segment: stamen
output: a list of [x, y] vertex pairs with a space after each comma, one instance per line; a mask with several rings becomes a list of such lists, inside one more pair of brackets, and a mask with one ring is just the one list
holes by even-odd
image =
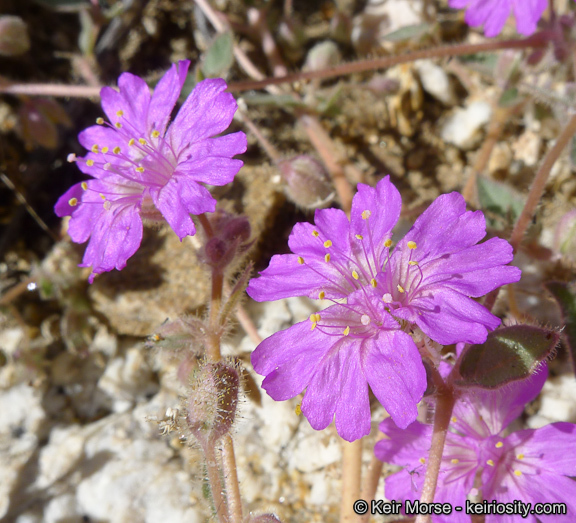
[[318, 237], [319, 235], [318, 231], [314, 230], [313, 229], [312, 234], [314, 237]]
[[357, 279], [358, 281], [359, 277], [358, 273], [354, 270], [352, 272], [352, 276], [356, 281]]
[[67, 157], [67, 161], [70, 163], [72, 163], [76, 161], [76, 155], [74, 153], [70, 153]]
[[350, 328], [348, 325], [344, 330], [343, 332], [344, 336], [348, 336], [350, 332]]
[[385, 293], [382, 298], [382, 300], [386, 303], [391, 303], [393, 300], [393, 298], [391, 294], [389, 293]]
[[94, 144], [91, 149], [92, 152], [94, 153], [98, 153], [99, 149], [99, 148], [98, 144]]
[[133, 146], [135, 142], [135, 139], [133, 138], [131, 138], [128, 143], [129, 146]]
[[456, 417], [452, 417], [451, 420], [454, 424], [455, 423], [457, 422], [457, 418]]
[[298, 263], [301, 265], [305, 263], [304, 258], [299, 256], [298, 259]]
[[517, 457], [517, 459], [521, 460], [524, 459], [524, 454], [518, 454]]
[[96, 120], [96, 123], [99, 125], [103, 125], [104, 123], [104, 119], [102, 117], [98, 117]]
[[503, 447], [503, 442], [499, 441], [501, 442], [497, 442], [495, 445], [496, 448], [500, 448]]
[[159, 137], [160, 136], [160, 132], [158, 130], [154, 130], [152, 133], [152, 137], [155, 138]]
[[416, 261], [409, 261], [409, 263], [408, 261], [409, 265], [413, 266], [418, 265], [418, 262]]
[[119, 154], [121, 152], [121, 148], [118, 146], [117, 146], [113, 149], [113, 153], [115, 154]]
[[366, 326], [370, 324], [371, 320], [371, 318], [367, 315], [365, 314], [361, 316], [361, 323]]
[[119, 129], [122, 128], [122, 124], [119, 122], [117, 122], [113, 125], [115, 125], [115, 127]]
[[100, 195], [101, 199], [105, 201], [106, 200], [106, 196], [104, 194], [100, 193], [99, 192], [99, 197]]
[[86, 161], [86, 165], [90, 167], [92, 167], [94, 165], [94, 161], [91, 159], [90, 159]]
[[103, 165], [103, 170], [108, 171], [110, 169], [111, 165], [112, 164], [108, 162]]
[[111, 207], [111, 202], [108, 200], [106, 200], [103, 205], [103, 208], [108, 211]]
[[147, 146], [147, 143], [145, 139], [143, 138], [139, 138], [139, 140], [138, 140], [140, 144], [145, 146], [146, 144]]
[[332, 241], [328, 240], [326, 240], [323, 245], [324, 245], [325, 248], [328, 248], [332, 246]]
[[457, 464], [459, 463], [459, 459], [454, 458], [454, 459], [451, 460], [452, 465], [453, 464]]
[[323, 291], [322, 290], [319, 294], [319, 299], [322, 300], [325, 298], [325, 292]]
[[82, 181], [81, 186], [83, 190], [87, 190], [88, 189], [88, 185], [87, 182], [83, 182]]
[[118, 117], [122, 117], [124, 114], [125, 113], [121, 110], [118, 110], [116, 113], [116, 114]]
[[138, 167], [135, 170], [140, 173], [144, 172], [144, 167], [140, 167], [142, 166]]
[[331, 258], [330, 254], [326, 254], [324, 258], [326, 263], [330, 262], [330, 258]]
[[104, 155], [105, 154], [108, 152], [109, 148], [107, 147], [103, 147], [101, 151]]
[[397, 286], [398, 291], [401, 293], [405, 293], [405, 289], [399, 284]]
[[494, 461], [490, 459], [486, 461], [487, 465], [492, 466], [494, 466]]
[[362, 219], [367, 220], [371, 215], [371, 211], [369, 210], [364, 210], [361, 215]]
[[422, 456], [419, 460], [419, 461], [421, 464], [425, 464], [426, 463], [426, 459], [423, 457]]
[[393, 243], [391, 239], [387, 239], [384, 243], [384, 246], [388, 248], [393, 244], [391, 243]]
[[359, 234], [356, 234], [355, 237], [360, 240], [363, 240], [363, 236]]
[[407, 244], [408, 248], [412, 250], [417, 248], [417, 244], [413, 241], [409, 241]]
[[301, 409], [301, 404], [297, 404], [295, 408], [295, 414], [298, 416], [300, 416], [302, 412]]
[[522, 474], [523, 473], [519, 470], [515, 470], [514, 473], [516, 476], [520, 477]]
[[371, 286], [374, 288], [378, 287], [377, 286], [377, 282], [373, 277], [370, 282]]
[[78, 203], [78, 199], [74, 197], [70, 199], [69, 200], [68, 202], [70, 206], [75, 207]]

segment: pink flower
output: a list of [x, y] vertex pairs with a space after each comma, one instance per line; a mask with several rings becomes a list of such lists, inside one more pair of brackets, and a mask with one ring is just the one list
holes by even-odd
[[122, 74], [118, 80], [119, 92], [106, 86], [101, 90], [102, 106], [110, 122], [98, 118], [97, 125], [80, 132], [79, 141], [90, 152], [83, 158], [74, 158], [82, 171], [94, 178], [71, 187], [58, 201], [54, 209], [58, 216], [71, 215], [69, 233], [73, 241], [81, 243], [89, 240], [81, 267], [92, 267], [91, 282], [96, 274], [125, 267], [128, 258], [134, 254], [141, 243], [143, 220], [155, 222], [165, 220], [181, 239], [196, 232], [190, 215], [215, 211], [216, 201], [202, 184], [223, 185], [231, 182], [242, 165], [242, 161], [231, 158], [246, 150], [246, 136], [241, 132], [214, 137], [228, 128], [238, 106], [231, 94], [225, 93], [226, 83], [221, 79], [211, 79], [200, 82], [186, 100], [172, 123], [168, 126], [171, 113], [182, 89], [190, 62], [182, 61], [171, 67], [158, 84], [152, 96], [146, 83], [140, 78], [129, 73]]
[[448, 0], [449, 7], [460, 9], [461, 8], [467, 8], [465, 19], [467, 24], [474, 27], [484, 25], [484, 32], [487, 37], [493, 37], [497, 35], [501, 32], [504, 25], [512, 10], [516, 18], [516, 24], [517, 30], [520, 34], [527, 35], [534, 33], [538, 22], [544, 11], [547, 5], [547, 0]]

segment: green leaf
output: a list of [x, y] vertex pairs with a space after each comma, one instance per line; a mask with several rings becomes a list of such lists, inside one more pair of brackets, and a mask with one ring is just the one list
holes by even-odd
[[544, 284], [545, 288], [552, 294], [560, 307], [562, 314], [565, 327], [562, 333], [565, 341], [570, 353], [575, 374], [576, 374], [576, 295], [574, 286], [567, 283], [551, 281]]
[[422, 24], [409, 25], [387, 34], [382, 38], [388, 41], [395, 42], [404, 41], [412, 39], [416, 39], [431, 31], [431, 24], [422, 23]]
[[[508, 223], [515, 222], [522, 211], [524, 204], [523, 198], [514, 190], [507, 185], [496, 181], [491, 180], [485, 177], [479, 176], [477, 180], [477, 186], [479, 202], [482, 209], [488, 212], [487, 219], [489, 226], [498, 230], [504, 228]], [[490, 213], [497, 215], [491, 218]], [[503, 218], [498, 221], [497, 217]]]
[[234, 60], [233, 51], [233, 41], [231, 32], [227, 32], [221, 34], [216, 37], [205, 54], [202, 67], [202, 71], [206, 77], [219, 77], [224, 76], [232, 65]]
[[461, 356], [459, 366], [460, 379], [455, 380], [455, 385], [462, 388], [475, 387], [490, 389], [498, 388], [510, 382], [525, 379], [535, 371], [541, 362], [549, 356], [556, 346], [560, 336], [557, 332], [526, 325], [516, 325], [501, 328], [488, 334], [487, 341], [482, 344], [469, 346]]
[[293, 107], [306, 108], [308, 105], [288, 94], [284, 95], [274, 95], [255, 93], [257, 94], [246, 94], [241, 98], [249, 105], [270, 106], [274, 106], [282, 108]]
[[516, 87], [512, 87], [504, 91], [501, 96], [498, 103], [499, 107], [512, 107], [517, 104], [521, 101], [521, 95]]

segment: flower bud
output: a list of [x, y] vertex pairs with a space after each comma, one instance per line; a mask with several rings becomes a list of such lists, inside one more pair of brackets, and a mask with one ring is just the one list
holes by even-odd
[[330, 178], [321, 164], [310, 156], [302, 155], [287, 160], [281, 161], [278, 165], [280, 171], [286, 183], [285, 191], [290, 199], [296, 204], [306, 209], [313, 209], [323, 207], [330, 203], [334, 196], [334, 190]]
[[27, 24], [18, 16], [5, 15], [0, 17], [0, 55], [9, 56], [16, 56], [24, 53], [28, 51], [30, 47], [30, 42], [27, 30]]
[[214, 443], [231, 429], [235, 417], [238, 400], [239, 376], [235, 367], [225, 361], [216, 363], [208, 363], [202, 366], [192, 375], [189, 392], [186, 399], [187, 421], [189, 429], [202, 445]]

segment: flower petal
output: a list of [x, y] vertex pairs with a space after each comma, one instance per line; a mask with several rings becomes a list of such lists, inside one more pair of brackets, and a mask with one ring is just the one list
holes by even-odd
[[79, 207], [70, 205], [70, 200], [75, 198], [79, 203], [81, 200], [83, 191], [81, 182], [74, 185], [69, 189], [60, 197], [55, 205], [54, 210], [56, 215], [60, 217], [69, 216]]
[[513, 0], [512, 6], [516, 19], [516, 26], [517, 30], [520, 34], [528, 36], [535, 32], [538, 22], [547, 6], [547, 0]]
[[374, 394], [391, 416], [395, 423], [401, 428], [405, 428], [417, 418], [417, 405], [426, 390], [426, 373], [418, 349], [410, 336], [402, 331], [381, 331], [379, 337], [375, 339], [367, 339], [364, 343], [363, 351], [364, 355], [363, 368], [369, 384]]

